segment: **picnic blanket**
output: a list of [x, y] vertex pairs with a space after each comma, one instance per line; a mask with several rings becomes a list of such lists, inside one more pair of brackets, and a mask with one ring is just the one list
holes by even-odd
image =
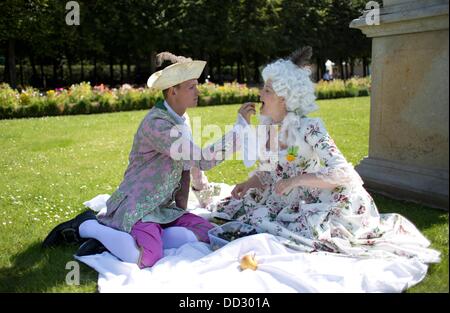
[[[98, 288], [101, 292], [207, 293], [213, 292], [224, 293], [258, 293], [319, 292], [401, 292], [418, 283], [426, 276], [428, 266], [415, 258], [410, 259], [401, 257], [389, 259], [373, 258], [356, 258], [325, 252], [303, 253], [291, 249], [282, 244], [281, 237], [263, 233], [235, 240], [218, 250], [212, 251], [208, 244], [200, 242], [186, 244], [177, 249], [164, 249], [164, 257], [151, 268], [141, 269], [135, 264], [123, 262], [108, 252], [100, 254], [75, 258], [91, 267], [99, 273]], [[240, 258], [248, 254], [254, 254], [258, 264], [257, 270], [240, 270]], [[96, 211], [104, 210], [109, 195], [100, 195], [84, 204]], [[190, 198], [189, 203], [190, 211], [201, 216], [208, 217], [209, 211], [198, 207], [195, 199]], [[229, 192], [224, 185], [224, 193]]]

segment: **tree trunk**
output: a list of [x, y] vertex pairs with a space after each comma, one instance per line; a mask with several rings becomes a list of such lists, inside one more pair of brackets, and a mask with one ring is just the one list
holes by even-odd
[[120, 84], [123, 84], [124, 75], [123, 62], [121, 59], [120, 64]]
[[94, 85], [98, 84], [97, 83], [97, 58], [98, 57], [94, 56], [94, 74], [93, 72], [94, 76], [93, 81], [94, 81]]
[[16, 88], [16, 62], [15, 47], [15, 43], [14, 39], [9, 39], [8, 42], [7, 63], [8, 70], [7, 75], [7, 80], [12, 88]]
[[246, 53], [243, 58], [244, 76], [244, 81], [245, 83], [249, 83], [251, 82], [249, 72], [249, 61], [248, 63], [247, 53]]
[[340, 57], [339, 62], [339, 67], [341, 79], [345, 79], [344, 76], [344, 70], [343, 61]]
[[114, 64], [112, 55], [110, 55], [110, 61], [109, 59], [110, 63], [109, 65], [110, 77], [110, 84], [112, 85], [114, 82]]
[[31, 85], [33, 85], [34, 86], [38, 79], [38, 76], [34, 59], [34, 57], [30, 56], [29, 58], [32, 70]]
[[83, 59], [80, 60], [81, 64], [81, 70], [80, 68], [81, 72], [81, 81], [84, 81], [84, 64]]
[[32, 75], [37, 75], [36, 65], [34, 61], [34, 58], [31, 56], [29, 56], [30, 63], [32, 71]]
[[234, 71], [234, 60], [232, 60], [230, 67], [230, 75], [232, 80], [234, 80], [235, 76]]
[[53, 63], [53, 85], [57, 86], [56, 85], [57, 81], [58, 81], [57, 68], [56, 60], [54, 60]]
[[256, 53], [253, 54], [254, 58], [254, 74], [253, 81], [258, 84], [260, 83], [259, 63], [259, 55]]
[[321, 80], [322, 76], [322, 70], [321, 65], [322, 67], [322, 62], [321, 58], [317, 57], [316, 58], [316, 80], [319, 81]]
[[350, 77], [353, 77], [354, 75], [355, 61], [356, 60], [352, 58], [351, 60], [350, 58]]
[[[4, 67], [3, 76], [3, 80], [4, 82], [8, 82], [8, 78], [9, 74], [8, 74], [9, 72], [8, 67], [8, 63], [6, 62]], [[6, 51], [5, 55], [5, 57], [7, 53]]]
[[61, 61], [58, 66], [59, 66], [60, 71], [59, 75], [61, 84], [65, 83], [64, 82], [64, 63], [65, 62]]
[[127, 81], [130, 82], [131, 76], [131, 67], [130, 62], [131, 61], [127, 60]]
[[72, 63], [70, 59], [68, 57], [67, 60], [68, 65], [69, 77], [69, 83], [71, 84], [73, 81]]
[[21, 84], [22, 88], [24, 86], [24, 82], [23, 67], [23, 60], [21, 57], [19, 61], [20, 77]]
[[363, 68], [363, 77], [366, 77], [367, 75], [367, 60], [364, 56], [362, 60]]
[[44, 67], [41, 60], [40, 64], [41, 78], [42, 84], [42, 86], [45, 90], [47, 87], [46, 82], [46, 78], [44, 70]]
[[349, 64], [348, 59], [345, 63], [345, 79], [348, 79], [349, 77]]
[[208, 75], [209, 77], [211, 75], [212, 67], [212, 63], [211, 56], [207, 53], [206, 55], [203, 49], [201, 51], [201, 59], [206, 61], [206, 64], [204, 69], [202, 73], [203, 74], [205, 79], [208, 79]]
[[237, 63], [237, 80], [240, 84], [242, 81], [241, 65], [241, 60], [239, 56]]
[[222, 71], [221, 55], [219, 54], [218, 53], [217, 62], [217, 75], [218, 79], [217, 77], [219, 83], [222, 84], [223, 84]]

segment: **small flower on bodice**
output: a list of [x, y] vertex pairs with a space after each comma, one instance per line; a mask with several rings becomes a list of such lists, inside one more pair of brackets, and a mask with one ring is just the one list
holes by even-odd
[[288, 153], [286, 157], [287, 161], [290, 162], [294, 161], [297, 157], [298, 156], [298, 152], [299, 148], [297, 146], [293, 146], [289, 148], [287, 152]]

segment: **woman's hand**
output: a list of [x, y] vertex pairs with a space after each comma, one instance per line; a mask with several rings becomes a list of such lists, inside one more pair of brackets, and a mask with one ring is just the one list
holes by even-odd
[[278, 181], [275, 185], [275, 191], [277, 195], [279, 195], [288, 194], [292, 189], [296, 187], [295, 185], [295, 181], [293, 178], [289, 178], [287, 179], [282, 179]]
[[250, 118], [252, 114], [256, 114], [256, 112], [255, 103], [249, 102], [247, 102], [242, 105], [239, 110], [238, 113], [242, 115], [248, 124], [250, 124]]
[[256, 188], [262, 190], [265, 188], [264, 186], [256, 175], [255, 175], [251, 177], [246, 181], [240, 184], [237, 184], [234, 188], [231, 193], [233, 197], [237, 199], [242, 199], [240, 198], [244, 197], [248, 190], [252, 188]]
[[244, 183], [238, 184], [236, 185], [232, 191], [231, 194], [235, 199], [241, 199], [251, 187], [249, 185], [247, 182], [242, 182]]

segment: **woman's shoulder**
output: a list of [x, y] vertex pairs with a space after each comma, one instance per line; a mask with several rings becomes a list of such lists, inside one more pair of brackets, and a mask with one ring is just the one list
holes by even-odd
[[322, 119], [319, 117], [307, 117], [305, 116], [301, 118], [300, 128], [302, 132], [307, 133], [313, 131], [326, 131], [325, 126]]
[[319, 139], [323, 138], [329, 134], [324, 124], [322, 119], [318, 117], [302, 117], [302, 120], [300, 130], [301, 136], [306, 143], [313, 146], [316, 144]]

